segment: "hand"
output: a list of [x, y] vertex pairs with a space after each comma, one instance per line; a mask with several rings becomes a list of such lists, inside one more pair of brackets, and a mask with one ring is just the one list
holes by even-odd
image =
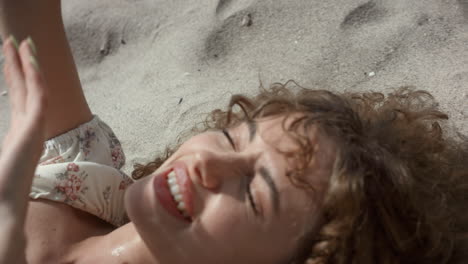
[[[0, 204], [6, 202], [16, 202], [16, 200], [22, 200], [19, 194], [27, 196], [34, 171], [42, 150], [42, 145], [45, 139], [44, 134], [45, 127], [44, 120], [44, 114], [46, 106], [46, 87], [38, 67], [35, 57], [34, 45], [30, 39], [23, 41], [19, 47], [16, 41], [12, 36], [4, 43], [3, 50], [5, 57], [4, 73], [7, 85], [9, 89], [9, 94], [11, 109], [10, 127], [4, 140], [0, 157]], [[17, 208], [16, 205], [11, 208]]]
[[45, 128], [44, 119], [44, 112], [46, 104], [46, 91], [43, 77], [40, 72], [35, 55], [35, 48], [32, 40], [29, 38], [23, 41], [19, 47], [15, 39], [11, 37], [4, 43], [3, 50], [5, 56], [4, 73], [9, 92], [11, 111], [10, 127], [3, 142], [3, 150], [18, 147], [27, 143], [35, 145], [29, 151], [35, 149], [36, 156], [40, 154], [42, 144], [44, 140], [44, 132]]
[[18, 49], [13, 37], [9, 37], [2, 47], [5, 55], [4, 75], [9, 91], [11, 110], [10, 126], [3, 143], [0, 158], [0, 215], [5, 221], [0, 230], [0, 263], [11, 263], [12, 258], [24, 255], [24, 241], [23, 226], [27, 208], [28, 196], [30, 190], [34, 172], [42, 151], [43, 143], [45, 139], [45, 130], [44, 115], [46, 107], [46, 87], [35, 57], [34, 45], [30, 39], [23, 41]]

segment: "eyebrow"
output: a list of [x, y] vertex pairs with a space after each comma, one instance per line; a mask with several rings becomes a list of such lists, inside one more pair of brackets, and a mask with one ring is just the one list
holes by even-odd
[[270, 195], [273, 202], [273, 206], [275, 214], [278, 214], [279, 210], [279, 201], [280, 203], [279, 197], [279, 193], [276, 185], [273, 179], [269, 170], [262, 166], [261, 168], [260, 166], [260, 173], [262, 177], [267, 184], [270, 190]]

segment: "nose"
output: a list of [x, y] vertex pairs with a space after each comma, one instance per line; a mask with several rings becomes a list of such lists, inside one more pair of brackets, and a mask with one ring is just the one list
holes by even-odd
[[225, 153], [208, 151], [200, 151], [194, 155], [193, 169], [203, 187], [215, 191], [219, 190], [223, 184], [230, 180], [248, 175], [249, 167], [249, 158], [245, 155], [233, 152], [229, 153]]

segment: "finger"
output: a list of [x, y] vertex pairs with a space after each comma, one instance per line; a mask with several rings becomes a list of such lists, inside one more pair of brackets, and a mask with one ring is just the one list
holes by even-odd
[[5, 77], [9, 91], [10, 97], [10, 101], [12, 105], [13, 111], [21, 110], [24, 105], [26, 94], [23, 71], [20, 58], [18, 52], [16, 39], [11, 35], [4, 44], [3, 50], [5, 55], [5, 62], [4, 71]]
[[[43, 87], [42, 82], [42, 77], [39, 72], [39, 68], [35, 54], [32, 47], [32, 40], [29, 38], [21, 42], [19, 49], [19, 53], [21, 61], [23, 68], [23, 72], [25, 80], [25, 85], [27, 93], [26, 97], [28, 101], [27, 104], [29, 107], [29, 103], [34, 102], [34, 96], [41, 96], [40, 89]], [[31, 95], [27, 94], [29, 93], [34, 93]]]
[[37, 121], [43, 117], [45, 111], [46, 103], [46, 96], [47, 88], [43, 76], [41, 72], [35, 55], [36, 53], [34, 42], [31, 38], [29, 38], [21, 44], [20, 49], [20, 54], [24, 72], [26, 85], [27, 94], [26, 99], [26, 112], [29, 113], [29, 116]]
[[45, 121], [45, 114], [47, 106], [47, 91], [45, 83], [41, 73], [34, 69], [26, 73], [26, 84], [28, 92], [27, 91], [26, 107], [25, 111], [30, 119], [35, 129], [43, 130]]
[[19, 47], [19, 55], [23, 68], [23, 72], [26, 79], [27, 77], [28, 76], [33, 76], [32, 73], [35, 72], [39, 72], [39, 67], [36, 56], [35, 52], [35, 48], [32, 40], [29, 36], [27, 39], [22, 41]]

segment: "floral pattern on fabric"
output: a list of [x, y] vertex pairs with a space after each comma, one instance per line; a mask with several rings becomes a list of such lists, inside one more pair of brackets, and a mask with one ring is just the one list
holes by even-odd
[[67, 166], [67, 171], [71, 171], [78, 172], [79, 170], [79, 166], [77, 164], [73, 163], [69, 163]]
[[46, 199], [67, 204], [79, 210], [85, 211], [116, 226], [121, 226], [129, 221], [124, 208], [124, 196], [126, 188], [133, 183], [132, 179], [119, 169], [124, 165], [125, 157], [123, 150], [119, 141], [108, 125], [100, 120], [96, 115], [92, 120], [63, 134], [48, 140], [44, 144], [44, 149], [37, 168], [29, 196], [33, 199]]
[[122, 150], [120, 141], [117, 138], [114, 133], [110, 133], [109, 136], [109, 145], [111, 149], [111, 153], [113, 164], [115, 168], [120, 168], [124, 165], [125, 161], [125, 157]]
[[91, 151], [92, 146], [91, 142], [95, 140], [99, 142], [99, 138], [96, 137], [96, 134], [92, 128], [88, 127], [85, 131], [83, 136], [78, 136], [79, 141], [80, 143], [81, 149], [85, 155], [85, 157], [88, 156]]
[[120, 168], [124, 165], [125, 159], [125, 157], [121, 154], [123, 154], [122, 150], [120, 146], [116, 146], [112, 149], [111, 154], [114, 166], [115, 167]]
[[65, 172], [56, 174], [57, 181], [55, 187], [56, 192], [60, 194], [65, 196], [65, 203], [71, 203], [76, 201], [80, 202], [86, 206], [84, 202], [80, 199], [80, 195], [85, 195], [89, 187], [83, 186], [83, 182], [89, 175], [83, 171], [80, 172], [79, 166], [74, 163], [69, 163]]
[[108, 204], [109, 202], [109, 201], [111, 193], [111, 187], [109, 186], [108, 185], [102, 193], [104, 199]]

